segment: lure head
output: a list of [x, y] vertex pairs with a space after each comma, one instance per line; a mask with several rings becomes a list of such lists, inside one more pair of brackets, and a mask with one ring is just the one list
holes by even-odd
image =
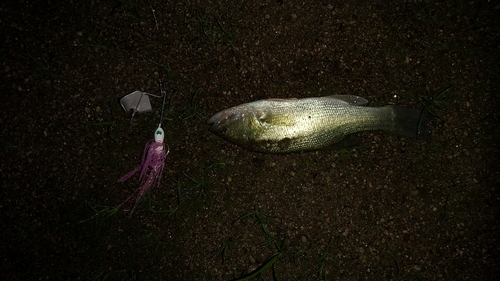
[[154, 136], [155, 142], [162, 143], [164, 142], [164, 132], [162, 128], [161, 129], [161, 125], [159, 125], [159, 126], [156, 130]]

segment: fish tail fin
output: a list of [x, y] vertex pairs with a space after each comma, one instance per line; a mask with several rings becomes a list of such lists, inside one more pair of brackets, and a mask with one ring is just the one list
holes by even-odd
[[415, 108], [407, 108], [391, 105], [390, 104], [391, 111], [392, 109], [393, 123], [394, 124], [388, 132], [398, 136], [401, 136], [416, 139], [429, 141], [431, 138], [431, 132], [429, 127], [429, 123], [432, 119], [433, 116], [426, 110]]

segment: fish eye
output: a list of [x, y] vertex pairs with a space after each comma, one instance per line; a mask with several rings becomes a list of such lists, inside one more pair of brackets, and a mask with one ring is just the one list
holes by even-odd
[[226, 127], [222, 127], [219, 131], [219, 132], [221, 135], [225, 135], [227, 132], [227, 128]]

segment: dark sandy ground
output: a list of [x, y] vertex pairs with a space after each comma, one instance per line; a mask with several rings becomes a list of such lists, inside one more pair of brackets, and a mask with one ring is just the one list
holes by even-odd
[[[154, 1], [20, 1], [3, 1], [0, 8], [2, 79], [1, 107], [1, 274], [3, 280], [226, 280], [241, 278], [268, 280], [487, 280], [499, 275], [499, 170], [497, 166], [499, 138], [499, 5], [497, 1]], [[212, 135], [204, 121], [217, 111], [238, 104], [271, 97], [313, 97], [335, 94], [359, 95], [369, 100], [369, 107], [390, 104], [431, 109], [437, 116], [432, 123], [433, 140], [429, 142], [400, 138], [377, 132], [356, 133], [353, 147], [286, 155], [266, 155], [247, 151]], [[137, 186], [137, 176], [122, 184], [116, 180], [138, 163], [145, 143], [151, 138], [159, 118], [160, 100], [152, 98], [154, 112], [140, 115], [132, 126], [117, 99], [136, 90], [158, 93], [157, 80], [163, 77], [169, 97], [163, 123], [170, 150], [161, 185], [150, 190], [129, 218], [132, 202], [115, 209]]]

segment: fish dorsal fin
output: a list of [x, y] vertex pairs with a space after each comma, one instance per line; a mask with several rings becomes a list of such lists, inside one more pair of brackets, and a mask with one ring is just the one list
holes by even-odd
[[364, 105], [368, 103], [368, 100], [365, 99], [361, 97], [353, 95], [331, 95], [324, 98], [329, 98], [339, 100], [347, 103], [351, 105], [355, 105], [359, 106]]

